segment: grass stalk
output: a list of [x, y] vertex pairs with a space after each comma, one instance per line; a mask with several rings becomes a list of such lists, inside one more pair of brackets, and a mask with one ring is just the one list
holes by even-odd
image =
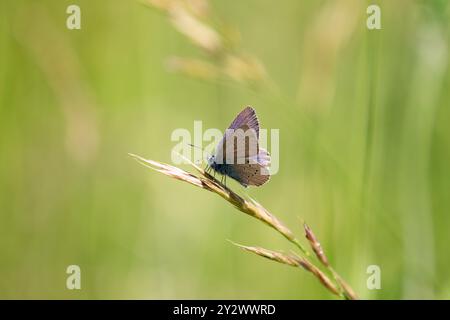
[[164, 174], [178, 180], [184, 181], [193, 185], [217, 194], [231, 204], [240, 211], [248, 215], [261, 221], [279, 233], [290, 242], [300, 251], [301, 255], [293, 254], [288, 255], [280, 252], [273, 251], [258, 247], [253, 247], [234, 244], [243, 249], [274, 261], [292, 266], [301, 267], [315, 276], [325, 288], [338, 297], [350, 299], [357, 299], [356, 295], [352, 289], [337, 273], [330, 265], [317, 239], [312, 231], [306, 224], [304, 225], [305, 235], [315, 255], [321, 263], [332, 275], [332, 280], [317, 266], [310, 260], [311, 255], [305, 248], [300, 241], [289, 228], [260, 204], [249, 197], [244, 198], [236, 193], [228, 187], [217, 180], [203, 169], [186, 158], [181, 157], [199, 173], [194, 174], [173, 166], [156, 161], [145, 159], [137, 155], [128, 154], [142, 165]]

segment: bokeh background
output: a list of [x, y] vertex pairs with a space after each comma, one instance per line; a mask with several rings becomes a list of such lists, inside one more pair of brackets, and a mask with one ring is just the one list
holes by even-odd
[[[0, 2], [0, 298], [168, 299], [172, 298], [335, 299], [308, 273], [243, 252], [225, 240], [287, 251], [295, 249], [271, 229], [237, 211], [219, 197], [144, 168], [127, 156], [128, 152], [169, 163], [173, 146], [170, 136], [175, 128], [193, 129], [193, 120], [203, 120], [204, 127], [224, 129], [245, 105], [255, 106], [263, 128], [280, 128], [280, 170], [267, 185], [245, 191], [233, 182], [230, 186], [257, 199], [301, 237], [301, 218], [309, 223], [321, 241], [333, 265], [364, 299], [450, 298], [450, 256], [448, 251], [450, 219], [450, 83], [449, 60], [450, 6], [447, 0], [418, 1], [299, 0], [193, 1], [96, 1], [4, 0]], [[82, 290], [66, 290], [66, 268], [73, 263], [82, 267]], [[382, 30], [366, 29], [366, 7], [374, 2], [381, 7]], [[66, 7], [72, 3], [81, 7], [81, 30], [66, 29]], [[381, 290], [367, 290], [367, 266], [378, 265], [381, 269]]]

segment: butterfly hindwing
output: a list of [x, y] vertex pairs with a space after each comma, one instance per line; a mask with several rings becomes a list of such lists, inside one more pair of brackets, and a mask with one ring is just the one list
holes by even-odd
[[267, 167], [262, 166], [258, 164], [244, 164], [236, 165], [229, 167], [227, 174], [232, 178], [236, 180], [244, 186], [246, 187], [250, 185], [259, 186], [265, 183], [270, 179], [270, 175]]

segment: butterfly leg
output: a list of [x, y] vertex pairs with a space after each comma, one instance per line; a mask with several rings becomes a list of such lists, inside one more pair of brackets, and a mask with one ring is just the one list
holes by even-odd
[[227, 177], [228, 176], [224, 175], [224, 184], [226, 187], [226, 183]]

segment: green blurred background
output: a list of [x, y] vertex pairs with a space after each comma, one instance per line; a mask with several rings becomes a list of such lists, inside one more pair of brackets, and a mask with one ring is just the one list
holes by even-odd
[[[35, 298], [142, 299], [167, 298], [334, 299], [310, 274], [243, 252], [225, 240], [287, 251], [293, 249], [283, 238], [264, 225], [239, 212], [217, 196], [146, 169], [127, 156], [128, 152], [169, 163], [174, 128], [193, 129], [193, 120], [203, 120], [204, 127], [224, 129], [245, 105], [255, 106], [263, 128], [280, 128], [280, 170], [266, 186], [245, 190], [301, 236], [300, 218], [312, 226], [334, 266], [363, 299], [450, 298], [450, 258], [448, 249], [450, 220], [450, 79], [449, 62], [450, 6], [447, 0], [433, 1], [288, 0], [276, 3], [268, 0], [211, 1], [208, 10], [201, 1], [194, 1], [204, 19], [225, 39], [222, 50], [259, 59], [256, 78], [239, 63], [225, 74], [196, 66], [179, 70], [166, 60], [172, 56], [194, 58], [214, 66], [223, 64], [223, 53], [208, 53], [172, 27], [178, 23], [164, 10], [152, 8], [135, 1], [49, 1], [1, 0], [0, 5], [0, 298]], [[381, 6], [382, 31], [366, 29], [366, 7], [373, 2]], [[74, 263], [82, 268], [81, 290], [66, 290], [66, 267]], [[81, 7], [81, 30], [66, 29], [66, 7], [72, 3]], [[367, 266], [378, 265], [381, 269], [381, 290], [367, 290]], [[231, 186], [243, 192], [234, 182]]]

